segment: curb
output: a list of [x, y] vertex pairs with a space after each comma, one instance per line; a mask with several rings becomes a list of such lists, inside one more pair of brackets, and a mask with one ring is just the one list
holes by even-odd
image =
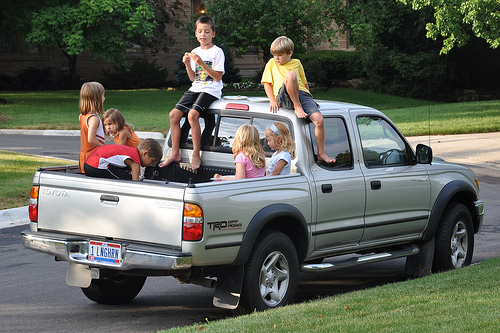
[[29, 224], [30, 220], [28, 214], [28, 206], [22, 206], [22, 207], [0, 210], [0, 229], [13, 227], [23, 225]]
[[[30, 135], [63, 136], [80, 136], [80, 130], [38, 130], [16, 129], [0, 129], [0, 134], [13, 134]], [[151, 138], [156, 139], [163, 139], [166, 137], [162, 133], [158, 132], [152, 132], [134, 131], [139, 137], [141, 139]]]

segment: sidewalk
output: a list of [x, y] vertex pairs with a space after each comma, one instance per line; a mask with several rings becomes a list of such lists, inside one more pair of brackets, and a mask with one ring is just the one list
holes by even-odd
[[[500, 132], [494, 132], [492, 133], [468, 134], [436, 136], [428, 136], [408, 137], [407, 139], [414, 148], [419, 143], [432, 146], [433, 151], [433, 155], [453, 163], [469, 165], [479, 165], [486, 168], [500, 171]], [[16, 208], [0, 210], [0, 228], [12, 227], [29, 223], [28, 212], [28, 206]], [[61, 135], [79, 135], [79, 131], [56, 131]], [[8, 131], [12, 134], [27, 134], [20, 132], [23, 130], [0, 130], [4, 133]], [[38, 135], [58, 135], [51, 131], [39, 131], [42, 132], [47, 132], [52, 134], [42, 134], [38, 133]], [[162, 133], [142, 132], [150, 134], [163, 137]], [[78, 134], [72, 133], [65, 132], [78, 132]], [[146, 136], [150, 138], [155, 136]], [[12, 132], [19, 131], [19, 133]]]
[[[37, 135], [58, 136], [80, 136], [80, 130], [37, 130], [15, 129], [0, 129], [0, 134], [12, 134], [33, 135]], [[163, 139], [166, 137], [162, 133], [158, 132], [152, 132], [134, 131], [141, 139], [151, 138], [156, 139]]]

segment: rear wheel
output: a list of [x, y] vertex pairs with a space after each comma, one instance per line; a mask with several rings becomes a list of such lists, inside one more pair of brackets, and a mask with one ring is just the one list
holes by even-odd
[[81, 288], [83, 292], [89, 299], [98, 303], [112, 305], [123, 304], [129, 302], [137, 296], [145, 283], [146, 277], [140, 276], [114, 276], [98, 279], [93, 279], [90, 286], [87, 288]]
[[236, 312], [241, 313], [249, 313], [255, 309], [260, 311], [285, 305], [290, 303], [294, 300], [298, 283], [298, 278], [299, 266], [297, 253], [293, 243], [288, 236], [281, 232], [274, 231], [266, 234], [259, 238], [249, 259], [245, 267], [243, 285], [240, 304]]
[[436, 232], [436, 244], [433, 267], [433, 271], [442, 271], [454, 269], [470, 265], [472, 258], [474, 243], [474, 235], [471, 215], [466, 206], [458, 203], [451, 203], [444, 213], [441, 223]]

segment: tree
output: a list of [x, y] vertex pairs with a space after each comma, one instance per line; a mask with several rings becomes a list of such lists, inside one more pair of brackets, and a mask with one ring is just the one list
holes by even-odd
[[270, 55], [269, 47], [275, 38], [284, 35], [292, 39], [295, 45], [295, 52], [305, 51], [306, 47], [325, 42], [334, 42], [336, 36], [339, 32], [332, 23], [335, 16], [343, 6], [343, 0], [270, 0], [208, 0], [206, 2], [208, 15], [216, 21], [216, 39], [218, 44], [236, 48], [239, 52], [244, 53], [249, 46], [256, 47], [263, 58], [267, 59]]
[[435, 22], [428, 22], [426, 27], [427, 31], [427, 37], [431, 38], [435, 41], [439, 36], [444, 37], [441, 53], [447, 53], [455, 46], [464, 46], [469, 42], [471, 31], [476, 37], [484, 39], [492, 48], [497, 48], [500, 44], [500, 1], [496, 0], [452, 0], [448, 1], [434, 0], [397, 0], [406, 4], [411, 3], [413, 9], [418, 10], [426, 7], [430, 7], [434, 9], [434, 16]]
[[31, 22], [31, 30], [25, 39], [29, 42], [48, 47], [58, 47], [69, 60], [70, 68], [70, 77], [76, 81], [76, 56], [85, 51], [91, 51], [94, 58], [101, 57], [106, 60], [120, 64], [126, 63], [125, 54], [128, 39], [139, 37], [148, 39], [152, 36], [155, 25], [152, 7], [147, 0], [101, 0], [97, 1], [89, 0], [47, 0], [43, 6], [33, 11]]

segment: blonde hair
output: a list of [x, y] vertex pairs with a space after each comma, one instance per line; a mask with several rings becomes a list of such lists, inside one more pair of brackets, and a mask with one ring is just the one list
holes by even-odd
[[[102, 117], [103, 124], [105, 120], [109, 119], [113, 122], [117, 124], [117, 131], [116, 136], [123, 128], [125, 126], [129, 127], [132, 131], [134, 130], [134, 126], [131, 124], [125, 122], [125, 118], [119, 110], [115, 108], [111, 108], [107, 110], [106, 111]], [[109, 135], [109, 134], [105, 128], [105, 135]]]
[[241, 152], [246, 153], [253, 165], [259, 168], [265, 167], [265, 161], [263, 149], [260, 140], [259, 134], [257, 129], [253, 125], [245, 124], [240, 126], [236, 132], [235, 137], [232, 148], [233, 153], [235, 157]]
[[271, 45], [270, 50], [272, 55], [276, 55], [289, 54], [289, 53], [294, 51], [294, 45], [293, 41], [289, 38], [285, 36], [281, 36], [277, 38], [276, 38]]
[[273, 122], [274, 126], [276, 126], [279, 134], [278, 134], [269, 127], [265, 130], [265, 135], [273, 137], [275, 141], [278, 145], [281, 150], [287, 150], [292, 156], [295, 149], [295, 144], [292, 138], [289, 130], [286, 125], [280, 122]]
[[100, 115], [104, 113], [103, 106], [103, 102], [102, 98], [105, 92], [104, 86], [98, 82], [87, 82], [82, 85], [80, 92], [80, 99], [79, 106], [81, 115], [84, 115], [90, 112], [91, 113]]

